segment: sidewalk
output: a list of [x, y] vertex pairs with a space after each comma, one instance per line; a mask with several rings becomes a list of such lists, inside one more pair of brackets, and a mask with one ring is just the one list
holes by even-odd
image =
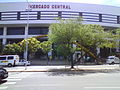
[[60, 71], [64, 71], [62, 70], [67, 71], [74, 71], [89, 70], [99, 71], [102, 70], [120, 70], [120, 69], [119, 65], [82, 65], [74, 66], [74, 69], [71, 69], [69, 65], [59, 65], [57, 66], [24, 66], [10, 67], [6, 67], [7, 71], [10, 72], [49, 72]]
[[31, 65], [71, 65], [69, 64], [71, 63], [66, 60], [51, 60], [47, 61], [46, 59], [32, 59], [34, 60], [29, 60], [31, 61]]

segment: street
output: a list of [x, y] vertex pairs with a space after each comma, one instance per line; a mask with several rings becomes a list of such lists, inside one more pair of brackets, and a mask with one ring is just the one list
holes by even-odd
[[71, 71], [65, 72], [67, 71], [50, 72], [11, 72], [9, 73], [9, 77], [5, 80], [3, 82], [0, 86], [0, 90], [57, 90], [55, 89], [60, 90], [120, 90], [120, 71], [116, 71], [102, 72], [97, 71], [99, 72], [92, 70], [94, 71]]

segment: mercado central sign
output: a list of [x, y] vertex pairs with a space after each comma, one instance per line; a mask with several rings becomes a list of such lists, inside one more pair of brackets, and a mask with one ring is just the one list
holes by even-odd
[[71, 9], [71, 6], [69, 5], [53, 5], [41, 4], [32, 4], [28, 6], [32, 9]]

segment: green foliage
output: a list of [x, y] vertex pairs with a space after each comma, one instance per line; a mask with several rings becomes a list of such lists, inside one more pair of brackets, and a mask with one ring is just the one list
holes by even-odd
[[114, 42], [116, 45], [116, 47], [120, 47], [120, 28], [118, 28], [116, 29], [111, 31], [112, 34], [113, 32], [113, 38]]
[[116, 32], [120, 37], [120, 28], [118, 28], [117, 30], [116, 28]]
[[72, 53], [74, 52], [74, 48], [72, 47], [70, 46], [72, 45], [66, 44], [58, 44], [60, 45], [56, 45], [55, 49], [57, 53], [57, 56], [62, 56], [66, 58]]
[[[67, 47], [64, 46], [64, 44], [68, 45], [69, 46], [72, 42], [76, 42], [76, 41], [82, 45], [83, 46], [89, 49], [89, 48], [93, 48], [96, 49], [96, 47], [102, 47], [100, 48], [106, 47], [110, 47], [108, 48], [115, 47], [116, 47], [115, 35], [111, 32], [104, 31], [104, 28], [103, 27], [99, 25], [87, 24], [81, 24], [81, 19], [72, 19], [68, 20], [61, 20], [57, 23], [54, 23], [50, 25], [50, 28], [49, 26], [50, 31], [48, 35], [49, 39], [51, 42], [56, 44], [59, 45], [58, 48], [59, 52], [63, 53], [65, 52], [66, 51], [65, 50], [72, 51], [71, 48]], [[61, 52], [59, 48], [63, 49], [64, 51], [62, 52]], [[66, 54], [68, 54], [67, 51], [66, 52]], [[94, 51], [96, 51], [95, 49]], [[61, 45], [63, 46], [60, 46]]]
[[22, 49], [18, 44], [14, 43], [12, 44], [7, 44], [3, 50], [3, 54], [18, 54], [19, 55], [22, 51]]
[[119, 28], [114, 31], [116, 31], [117, 39], [119, 39], [120, 41], [120, 28]]
[[22, 47], [23, 52], [26, 48], [26, 44], [28, 44], [28, 51], [29, 53], [33, 53], [37, 51], [40, 47], [40, 41], [39, 41], [35, 38], [27, 38], [29, 39], [25, 39], [18, 44]]
[[52, 43], [49, 41], [45, 41], [41, 43], [40, 42], [40, 47], [43, 51], [45, 54], [46, 54], [52, 50]]
[[82, 27], [78, 29], [78, 34], [77, 32], [78, 36], [77, 34], [78, 38], [77, 36], [77, 41], [81, 43], [82, 45], [92, 47], [96, 47], [94, 48], [98, 47], [102, 47], [100, 48], [105, 47], [109, 47], [110, 48], [115, 46], [115, 41], [113, 37], [115, 36], [110, 32], [108, 32], [104, 31], [104, 28], [99, 25], [94, 25], [88, 24], [90, 25], [82, 25]]
[[76, 32], [76, 28], [79, 27], [77, 26], [82, 24], [77, 20], [75, 19], [76, 20], [69, 19], [71, 20], [60, 20], [60, 23], [55, 23], [50, 25], [50, 28], [49, 26], [50, 31], [48, 35], [50, 41], [58, 44], [59, 43], [70, 43], [75, 40], [76, 36], [75, 38], [75, 34], [78, 32]]
[[50, 41], [56, 45], [57, 45], [57, 49], [56, 47], [57, 52], [59, 55], [68, 56], [72, 53], [73, 53], [73, 49], [74, 50], [71, 46], [71, 43], [77, 39], [75, 39], [76, 37], [76, 32], [77, 34], [76, 30], [79, 25], [81, 25], [81, 19], [77, 19], [73, 20], [74, 19], [71, 19], [67, 20], [60, 20], [59, 23], [55, 23], [50, 25], [49, 29], [50, 29], [48, 36], [49, 37], [49, 41]]

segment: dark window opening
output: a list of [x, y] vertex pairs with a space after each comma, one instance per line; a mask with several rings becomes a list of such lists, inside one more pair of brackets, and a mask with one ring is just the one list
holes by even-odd
[[19, 42], [23, 40], [24, 39], [7, 39], [7, 44], [19, 43]]
[[3, 28], [0, 28], [0, 35], [3, 35]]
[[48, 34], [48, 27], [30, 27], [28, 33], [30, 35], [35, 35], [44, 34]]
[[25, 28], [23, 27], [8, 27], [7, 30], [7, 35], [24, 35], [25, 33]]
[[11, 59], [15, 58], [12, 56], [8, 56], [8, 60]]
[[0, 60], [6, 60], [6, 57], [0, 57]]

